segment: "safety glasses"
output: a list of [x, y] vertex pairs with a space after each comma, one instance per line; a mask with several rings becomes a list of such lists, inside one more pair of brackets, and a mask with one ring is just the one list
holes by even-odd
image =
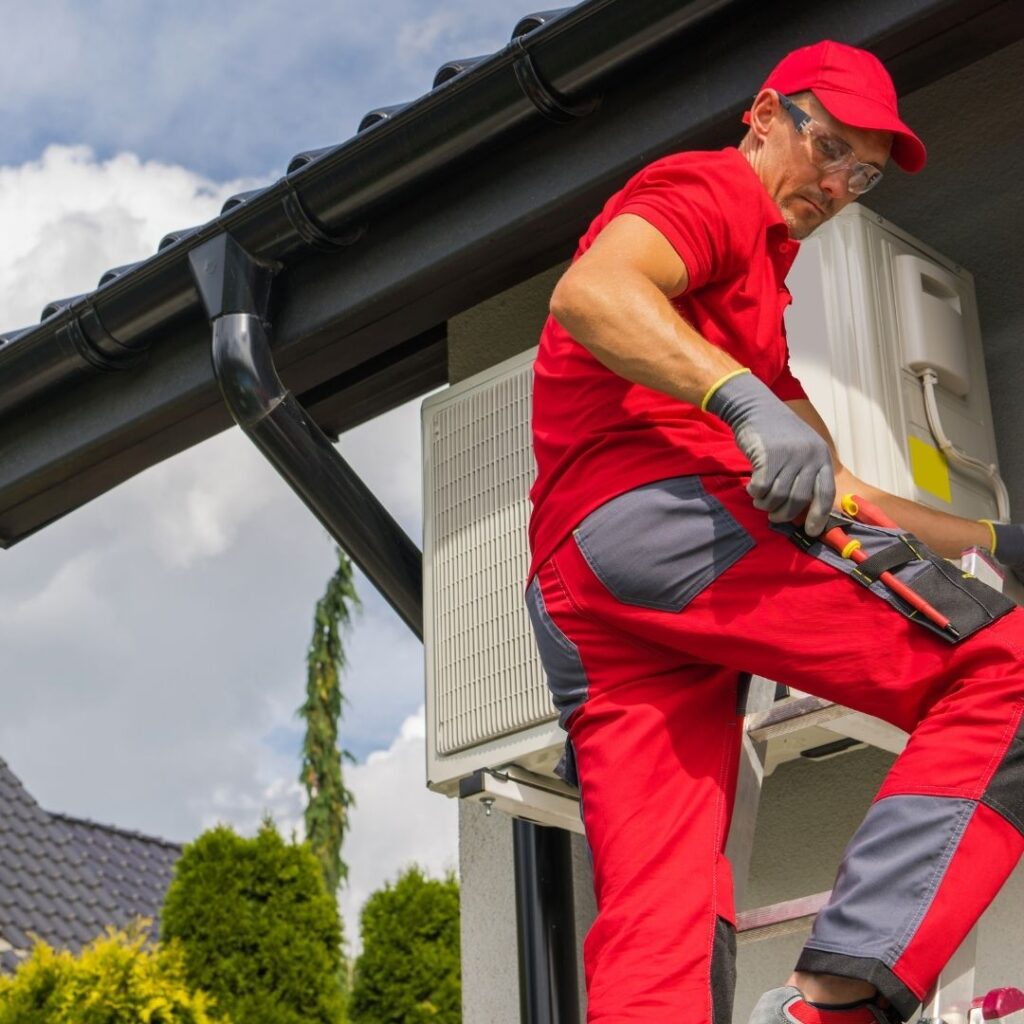
[[819, 122], [780, 92], [779, 99], [782, 107], [790, 116], [798, 133], [809, 141], [812, 161], [821, 171], [828, 174], [840, 172], [846, 176], [848, 191], [855, 195], [863, 195], [877, 185], [883, 175], [877, 167], [859, 161], [850, 145], [844, 140], [831, 133]]

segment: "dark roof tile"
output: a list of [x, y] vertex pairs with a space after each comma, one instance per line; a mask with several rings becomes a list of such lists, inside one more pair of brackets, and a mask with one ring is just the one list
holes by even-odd
[[527, 15], [521, 18], [513, 30], [512, 37], [515, 38], [533, 31], [572, 9], [571, 7], [563, 7], [563, 8], [548, 10]]
[[103, 932], [107, 925], [124, 926], [137, 915], [156, 919], [181, 848], [174, 843], [60, 814], [51, 814], [40, 808], [0, 758], [0, 940], [0, 970], [12, 970], [19, 959], [3, 947], [4, 942], [21, 951], [30, 948], [29, 935], [34, 934], [55, 946], [77, 949]]
[[433, 82], [433, 89], [445, 84], [453, 78], [486, 59], [488, 55], [469, 58], [450, 60], [441, 66], [436, 73]]
[[160, 241], [158, 245], [158, 252], [197, 233], [205, 225], [197, 225], [188, 228], [175, 230], [167, 233]]
[[138, 261], [107, 270], [100, 278], [98, 284], [98, 288], [120, 277], [134, 269], [144, 261]]
[[89, 293], [81, 293], [71, 297], [61, 299], [53, 300], [44, 306], [40, 316], [41, 322], [53, 316], [62, 312], [76, 302], [86, 297]]
[[244, 205], [257, 196], [267, 191], [266, 186], [236, 194], [228, 198], [222, 206], [221, 213], [224, 214], [240, 206]]
[[35, 329], [35, 325], [18, 329], [10, 330], [0, 333], [0, 346], [16, 340], [21, 335]]
[[385, 106], [375, 108], [364, 115], [359, 124], [357, 131], [360, 133], [378, 124], [391, 119], [396, 114], [407, 107], [408, 103]]
[[328, 146], [301, 152], [292, 157], [287, 166], [286, 174], [290, 175], [329, 153], [333, 152], [339, 147], [336, 145]]

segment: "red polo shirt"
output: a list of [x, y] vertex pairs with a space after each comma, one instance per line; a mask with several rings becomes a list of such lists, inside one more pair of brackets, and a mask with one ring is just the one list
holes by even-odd
[[[807, 397], [790, 371], [782, 314], [791, 297], [783, 282], [798, 250], [778, 209], [744, 156], [732, 147], [720, 151], [678, 153], [651, 163], [612, 196], [581, 240], [574, 260], [587, 250], [600, 231], [616, 216], [627, 213], [643, 217], [666, 237], [684, 261], [690, 281], [686, 292], [672, 301], [676, 311], [710, 342], [722, 348], [766, 383], [782, 401]], [[587, 514], [616, 495], [658, 479], [691, 474], [750, 473], [750, 465], [736, 445], [731, 430], [717, 417], [655, 390], [632, 383], [606, 369], [551, 316], [544, 326], [534, 370], [533, 437], [538, 474], [531, 492], [530, 540], [532, 553], [530, 575]]]

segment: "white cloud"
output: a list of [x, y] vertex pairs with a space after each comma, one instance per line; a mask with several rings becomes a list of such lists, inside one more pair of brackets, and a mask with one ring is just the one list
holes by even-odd
[[234, 540], [244, 523], [260, 515], [267, 506], [282, 494], [284, 486], [253, 444], [238, 430], [231, 430], [208, 441], [198, 448], [151, 468], [145, 474], [145, 485], [126, 490], [126, 501], [133, 505], [147, 524], [147, 536], [157, 557], [168, 567], [186, 569], [200, 559], [215, 557], [225, 552]]
[[416, 714], [406, 719], [398, 736], [387, 750], [372, 753], [363, 764], [349, 767], [346, 779], [356, 795], [357, 805], [352, 816], [352, 829], [344, 853], [350, 868], [349, 886], [341, 894], [347, 934], [353, 941], [358, 934], [358, 914], [369, 895], [386, 881], [394, 879], [402, 869], [415, 862], [437, 877], [457, 868], [458, 816], [456, 801], [427, 790], [425, 784], [424, 712], [422, 706]]
[[4, 226], [5, 244], [0, 250], [0, 293], [3, 297], [3, 330], [33, 324], [46, 302], [95, 289], [103, 272], [153, 255], [161, 238], [170, 231], [202, 223], [217, 215], [226, 198], [259, 183], [250, 179], [217, 184], [184, 168], [152, 161], [146, 162], [127, 152], [102, 161], [87, 146], [48, 146], [40, 158], [16, 167], [0, 167], [0, 221]]

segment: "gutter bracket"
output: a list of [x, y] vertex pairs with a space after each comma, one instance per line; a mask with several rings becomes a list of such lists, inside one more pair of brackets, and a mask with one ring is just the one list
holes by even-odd
[[566, 124], [587, 116], [594, 112], [600, 105], [602, 97], [598, 96], [590, 100], [575, 102], [567, 98], [542, 78], [531, 53], [525, 46], [520, 37], [516, 37], [512, 44], [521, 54], [512, 66], [518, 83], [525, 96], [530, 100], [541, 114], [555, 123]]
[[91, 366], [102, 371], [115, 371], [129, 369], [138, 364], [145, 356], [149, 346], [128, 347], [121, 344], [104, 326], [95, 307], [86, 302], [80, 313], [73, 313], [69, 321], [56, 330], [57, 343], [67, 351], [74, 351]]
[[268, 313], [273, 277], [281, 267], [258, 262], [227, 233], [221, 233], [191, 250], [187, 260], [211, 324], [213, 369], [223, 396], [233, 418], [337, 542], [344, 549], [421, 641], [423, 632], [422, 554], [344, 459], [278, 376], [270, 346]]
[[366, 226], [362, 224], [356, 225], [346, 232], [339, 234], [333, 234], [326, 229], [322, 223], [307, 211], [293, 182], [287, 177], [282, 179], [285, 189], [282, 199], [282, 206], [290, 224], [306, 244], [319, 251], [332, 252], [347, 248], [359, 240], [366, 233]]

